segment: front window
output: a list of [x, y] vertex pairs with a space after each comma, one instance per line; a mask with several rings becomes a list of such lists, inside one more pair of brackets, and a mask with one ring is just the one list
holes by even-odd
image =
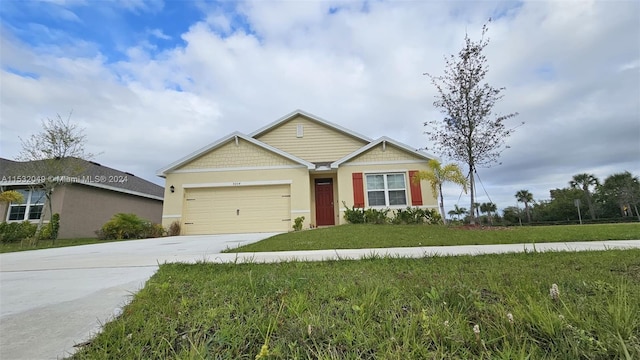
[[407, 205], [406, 191], [405, 174], [403, 173], [390, 173], [386, 174], [370, 174], [366, 175], [368, 206], [403, 206]]
[[44, 190], [37, 189], [33, 190], [18, 189], [17, 191], [23, 195], [23, 203], [16, 203], [12, 202], [9, 207], [7, 219], [9, 221], [39, 220], [43, 211], [45, 196]]

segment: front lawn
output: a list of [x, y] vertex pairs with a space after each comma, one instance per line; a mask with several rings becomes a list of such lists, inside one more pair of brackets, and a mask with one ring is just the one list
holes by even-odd
[[[124, 310], [120, 317], [106, 325], [102, 333], [71, 359], [474, 359], [639, 359], [640, 352], [640, 250], [612, 251], [533, 253], [412, 259], [373, 258], [356, 261], [298, 262], [267, 264], [164, 264]], [[553, 284], [557, 285], [556, 292], [551, 296]]]
[[403, 247], [494, 244], [561, 242], [602, 240], [619, 240], [640, 239], [640, 223], [625, 223], [619, 224], [571, 225], [524, 227], [494, 227], [475, 228], [417, 225], [346, 225], [281, 234], [253, 244], [227, 250], [226, 252], [254, 252], [300, 250]]
[[114, 241], [123, 241], [121, 240], [100, 240], [96, 238], [77, 238], [73, 239], [57, 239], [54, 244], [52, 240], [38, 240], [37, 245], [19, 241], [7, 243], [0, 243], [0, 253], [4, 253], [22, 251], [43, 249], [73, 246], [93, 244]]

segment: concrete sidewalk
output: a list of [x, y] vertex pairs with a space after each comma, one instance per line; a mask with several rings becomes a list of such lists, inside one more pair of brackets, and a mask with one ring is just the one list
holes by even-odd
[[206, 261], [214, 263], [234, 263], [257, 262], [342, 260], [377, 256], [412, 257], [493, 254], [518, 252], [577, 251], [640, 248], [640, 240], [526, 244], [448, 246], [405, 248], [355, 249], [248, 253], [219, 253], [224, 249], [261, 240], [274, 234], [241, 234], [231, 235], [177, 237], [120, 242], [4, 254], [0, 255], [0, 359], [52, 359], [61, 358], [73, 352], [73, 345], [88, 339], [107, 321], [117, 313], [157, 270], [159, 264], [170, 262], [192, 263]]
[[247, 253], [229, 253], [210, 255], [206, 260], [213, 263], [252, 262], [309, 261], [336, 260], [356, 260], [365, 257], [398, 257], [419, 258], [427, 256], [447, 256], [493, 254], [526, 252], [567, 251], [587, 251], [640, 248], [640, 240], [617, 240], [613, 241], [599, 241], [559, 243], [519, 244], [475, 245], [451, 246], [407, 247], [393, 248], [357, 249], [314, 250], [304, 251], [267, 252]]

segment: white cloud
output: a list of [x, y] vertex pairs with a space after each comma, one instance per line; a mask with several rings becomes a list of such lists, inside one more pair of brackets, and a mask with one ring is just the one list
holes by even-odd
[[172, 37], [168, 35], [167, 35], [160, 29], [156, 29], [158, 28], [149, 30], [149, 34], [159, 39], [165, 40], [169, 40], [173, 38]]
[[[185, 44], [162, 50], [142, 41], [126, 49], [127, 59], [110, 64], [88, 39], [72, 39], [85, 50], [68, 52], [54, 40], [49, 47], [31, 47], [2, 32], [1, 115], [2, 157], [13, 158], [19, 150], [18, 137], [37, 132], [40, 119], [74, 109], [73, 119], [85, 125], [92, 153], [104, 152], [97, 161], [155, 181], [155, 170], [233, 131], [252, 132], [298, 107], [370, 137], [386, 135], [417, 148], [428, 145], [422, 122], [442, 115], [432, 106], [435, 92], [424, 72], [441, 75], [444, 65], [443, 56], [459, 51], [466, 31], [476, 40], [487, 17], [494, 16], [489, 32], [491, 42], [486, 52], [490, 66], [489, 81], [496, 87], [507, 86], [504, 100], [496, 109], [503, 113], [517, 111], [521, 114], [511, 122], [512, 127], [526, 121], [508, 141], [510, 146], [501, 159], [503, 165], [478, 171], [491, 199], [502, 207], [516, 204], [512, 194], [521, 189], [530, 189], [536, 198], [547, 198], [549, 189], [565, 186], [573, 174], [590, 171], [601, 177], [620, 171], [640, 172], [636, 159], [640, 158], [640, 77], [639, 5], [632, 2], [593, 2], [526, 2], [517, 7], [500, 3], [478, 2], [467, 8], [468, 2], [369, 2], [367, 6], [354, 2], [241, 2], [238, 15], [201, 5], [208, 13], [181, 35], [154, 26], [148, 33], [160, 39], [181, 38]], [[456, 203], [459, 189], [447, 189], [449, 207]], [[143, 10], [141, 3], [129, 2], [126, 8]], [[39, 74], [34, 78], [16, 75], [16, 71]]]

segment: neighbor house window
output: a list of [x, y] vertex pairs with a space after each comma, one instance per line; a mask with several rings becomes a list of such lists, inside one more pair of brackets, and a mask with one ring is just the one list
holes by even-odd
[[403, 173], [389, 173], [387, 174], [367, 174], [366, 178], [368, 205], [371, 206], [398, 206], [407, 205], [405, 174]]
[[7, 220], [12, 221], [39, 220], [41, 216], [43, 209], [45, 197], [45, 192], [39, 189], [31, 190], [18, 189], [17, 191], [23, 195], [23, 203], [10, 203]]

